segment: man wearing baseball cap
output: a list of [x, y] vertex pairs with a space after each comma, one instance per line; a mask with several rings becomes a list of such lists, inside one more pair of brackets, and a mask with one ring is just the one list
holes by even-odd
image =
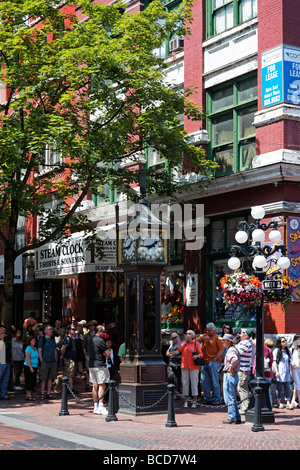
[[240, 369], [238, 373], [239, 378], [237, 390], [241, 401], [240, 414], [245, 415], [248, 409], [250, 400], [249, 399], [249, 390], [248, 383], [251, 370], [252, 362], [252, 351], [253, 345], [251, 337], [252, 337], [252, 331], [249, 329], [241, 329], [240, 338], [241, 338], [240, 342], [236, 346], [240, 354]]
[[224, 399], [225, 403], [228, 407], [228, 418], [222, 422], [225, 424], [241, 424], [241, 418], [235, 396], [237, 388], [238, 380], [238, 374], [240, 367], [240, 355], [234, 343], [234, 336], [230, 334], [224, 334], [222, 338], [223, 343], [226, 348], [226, 352], [224, 360], [223, 377], [223, 387]]
[[[222, 341], [219, 336], [215, 331], [215, 325], [211, 322], [206, 325], [206, 330], [204, 334], [200, 335], [197, 339], [202, 345], [203, 358], [206, 364], [201, 367], [201, 380], [204, 396], [204, 403], [218, 405], [222, 402], [220, 383], [220, 377], [218, 371], [220, 367], [221, 358], [224, 352], [224, 346]], [[211, 398], [211, 388], [213, 391], [213, 395]]]

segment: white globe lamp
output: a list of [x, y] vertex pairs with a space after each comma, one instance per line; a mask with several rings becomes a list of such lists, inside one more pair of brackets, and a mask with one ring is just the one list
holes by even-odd
[[265, 232], [261, 229], [254, 229], [252, 233], [252, 238], [254, 242], [259, 242], [264, 243], [265, 239]]
[[256, 207], [252, 207], [251, 211], [251, 215], [253, 218], [254, 219], [262, 219], [265, 215], [265, 211], [263, 207], [261, 206], [254, 206]]
[[266, 264], [266, 258], [262, 255], [258, 255], [254, 257], [253, 264], [256, 268], [263, 268]]
[[235, 235], [235, 239], [238, 243], [243, 244], [248, 240], [248, 233], [243, 230], [239, 230]]
[[228, 261], [228, 265], [230, 269], [235, 270], [236, 270], [240, 267], [241, 263], [239, 258], [235, 257], [231, 257]]
[[290, 262], [289, 258], [288, 258], [284, 256], [280, 257], [279, 257], [277, 261], [278, 266], [282, 269], [288, 269], [289, 265], [290, 267]]
[[275, 229], [271, 231], [269, 235], [269, 239], [272, 243], [276, 243], [280, 241], [281, 239], [281, 233], [277, 230]]

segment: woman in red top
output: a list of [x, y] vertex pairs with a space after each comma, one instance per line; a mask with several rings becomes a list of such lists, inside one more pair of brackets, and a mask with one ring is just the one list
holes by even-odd
[[[184, 407], [187, 408], [188, 407], [188, 403], [187, 399], [189, 395], [189, 388], [191, 383], [191, 388], [193, 399], [192, 408], [197, 408], [198, 386], [199, 374], [200, 366], [194, 364], [194, 360], [199, 357], [202, 359], [203, 355], [200, 344], [195, 339], [195, 333], [191, 330], [187, 330], [185, 340], [181, 342], [177, 350], [180, 351], [182, 356], [181, 361], [182, 385], [183, 395], [185, 396], [185, 400]], [[196, 350], [197, 354], [193, 355]]]

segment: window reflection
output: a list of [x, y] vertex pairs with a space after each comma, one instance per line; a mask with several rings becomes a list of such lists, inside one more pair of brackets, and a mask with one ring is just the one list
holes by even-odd
[[143, 289], [143, 329], [144, 345], [147, 350], [150, 351], [152, 350], [155, 344], [155, 286], [152, 280], [148, 279], [144, 284]]
[[130, 281], [129, 288], [129, 300], [128, 298], [129, 313], [128, 318], [129, 316], [129, 348], [131, 353], [133, 353], [136, 348], [136, 301], [137, 295], [136, 282], [135, 278]]

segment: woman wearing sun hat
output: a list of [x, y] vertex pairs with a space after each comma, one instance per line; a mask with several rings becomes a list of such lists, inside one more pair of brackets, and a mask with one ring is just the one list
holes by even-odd
[[238, 351], [233, 342], [234, 340], [234, 336], [229, 334], [224, 334], [222, 339], [227, 350], [224, 360], [223, 379], [223, 389], [224, 401], [228, 408], [228, 419], [223, 421], [224, 424], [241, 424], [241, 418], [235, 397], [238, 383], [238, 372], [240, 368], [240, 355]]

